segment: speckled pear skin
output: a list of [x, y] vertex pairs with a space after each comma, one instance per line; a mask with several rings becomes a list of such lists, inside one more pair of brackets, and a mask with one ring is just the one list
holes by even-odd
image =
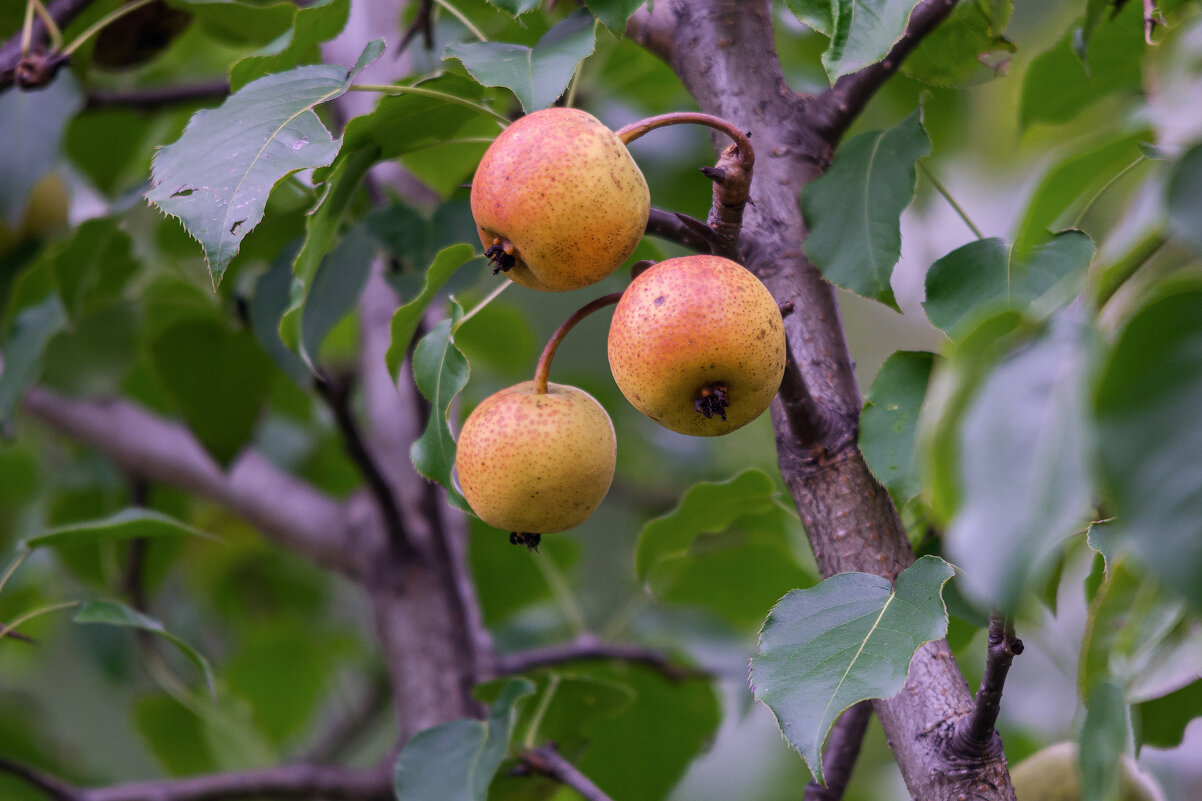
[[577, 527], [600, 505], [612, 482], [616, 464], [616, 438], [610, 416], [591, 395], [575, 387], [550, 383], [546, 394], [536, 394], [532, 380], [503, 389], [482, 401], [466, 419], [458, 440], [456, 469], [463, 494], [474, 512], [489, 525], [512, 532], [546, 534]]
[[471, 207], [482, 244], [488, 249], [496, 237], [514, 244], [516, 264], [504, 273], [517, 284], [543, 291], [567, 291], [591, 285], [607, 277], [630, 256], [644, 233], [651, 206], [647, 182], [620, 139], [596, 118], [575, 108], [549, 108], [519, 118], [497, 137], [483, 156], [472, 182]]
[[[609, 332], [608, 352], [611, 371], [624, 396], [641, 412], [672, 431], [695, 436], [718, 436], [733, 431], [759, 416], [770, 404], [782, 381], [786, 355], [785, 335], [779, 306], [757, 277], [737, 263], [720, 257], [699, 255], [665, 260], [646, 270], [632, 282], [616, 306]], [[703, 387], [724, 383], [729, 400], [725, 422], [717, 415], [707, 418], [694, 407]]]

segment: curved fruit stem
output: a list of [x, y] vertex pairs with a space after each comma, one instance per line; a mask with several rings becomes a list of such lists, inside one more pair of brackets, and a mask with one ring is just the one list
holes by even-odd
[[546, 394], [548, 389], [548, 380], [550, 365], [558, 346], [569, 331], [579, 322], [594, 312], [609, 305], [616, 304], [624, 292], [620, 291], [600, 297], [587, 304], [572, 314], [557, 330], [548, 342], [538, 360], [534, 380], [536, 394]]
[[627, 145], [634, 140], [655, 129], [677, 124], [700, 124], [716, 129], [728, 135], [735, 143], [738, 149], [740, 162], [744, 169], [749, 171], [754, 162], [754, 152], [748, 135], [732, 123], [719, 117], [699, 112], [673, 112], [647, 118], [628, 125], [616, 131], [616, 135]]

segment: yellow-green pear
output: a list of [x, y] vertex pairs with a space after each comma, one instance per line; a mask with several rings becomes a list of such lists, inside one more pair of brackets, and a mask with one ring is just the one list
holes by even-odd
[[[1062, 742], [1048, 746], [1011, 768], [1011, 778], [1015, 789], [1017, 801], [1080, 801], [1083, 797], [1078, 761], [1078, 744], [1074, 742]], [[1165, 796], [1153, 778], [1141, 770], [1132, 758], [1124, 754], [1121, 761], [1119, 801], [1165, 801]]]
[[640, 412], [675, 432], [700, 436], [724, 435], [758, 417], [770, 404], [782, 381], [786, 357], [785, 334], [779, 306], [758, 278], [736, 262], [715, 256], [697, 255], [665, 260], [647, 269], [632, 282], [616, 306], [609, 332], [608, 349], [611, 372], [624, 395]]
[[484, 155], [472, 181], [471, 207], [480, 239], [497, 268], [518, 284], [543, 291], [566, 291], [591, 285], [610, 275], [633, 251], [644, 233], [650, 210], [649, 190], [644, 176], [617, 135], [589, 113], [569, 108], [549, 108], [520, 117], [496, 138]]
[[482, 401], [466, 419], [458, 441], [456, 469], [463, 494], [474, 512], [487, 524], [522, 535], [558, 532], [578, 526], [598, 507], [612, 483], [616, 464], [616, 439], [610, 416], [591, 395], [575, 387], [549, 383], [545, 394], [538, 393], [532, 380], [501, 390]]

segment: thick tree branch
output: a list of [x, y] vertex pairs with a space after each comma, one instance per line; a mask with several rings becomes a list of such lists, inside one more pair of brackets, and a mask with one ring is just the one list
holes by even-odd
[[[21, 34], [19, 31], [0, 47], [0, 92], [14, 85], [18, 72], [22, 70]], [[64, 28], [90, 4], [92, 0], [52, 0], [46, 7], [60, 29]], [[48, 40], [48, 33], [42, 20], [35, 14], [32, 28], [31, 45], [31, 52], [42, 52]], [[46, 78], [46, 82], [66, 63], [62, 59], [46, 67], [50, 71]]]
[[971, 714], [957, 725], [955, 735], [951, 746], [957, 755], [967, 758], [978, 757], [1000, 750], [1001, 746], [995, 730], [1006, 678], [1014, 657], [1025, 650], [1022, 641], [1016, 637], [1012, 624], [999, 613], [990, 613], [988, 631], [988, 645], [986, 666]]
[[521, 755], [520, 760], [528, 770], [551, 778], [573, 789], [588, 801], [614, 801], [570, 762], [560, 755], [553, 746], [545, 746], [527, 752]]
[[952, 11], [956, 0], [924, 0], [912, 10], [905, 33], [883, 60], [855, 73], [839, 78], [832, 88], [817, 96], [807, 110], [811, 125], [830, 142], [836, 143], [875, 93], [899, 68], [903, 60], [920, 44], [924, 37], [937, 27]]
[[553, 665], [590, 659], [608, 659], [640, 663], [650, 666], [673, 681], [696, 678], [710, 678], [708, 673], [676, 662], [660, 651], [635, 645], [602, 642], [593, 637], [582, 637], [573, 642], [499, 655], [496, 664], [497, 675], [515, 674]]
[[359, 567], [348, 537], [344, 507], [308, 485], [282, 472], [255, 451], [246, 451], [226, 470], [221, 469], [184, 426], [162, 419], [129, 402], [114, 400], [76, 400], [36, 387], [25, 398], [24, 410], [50, 427], [78, 441], [94, 446], [129, 473], [172, 485], [214, 500], [259, 528], [265, 534], [323, 566], [353, 574]]
[[323, 765], [284, 765], [267, 769], [230, 773], [205, 775], [179, 779], [127, 783], [97, 788], [82, 788], [67, 783], [46, 773], [0, 758], [0, 770], [22, 779], [49, 794], [54, 801], [232, 801], [262, 798], [318, 798], [341, 801], [386, 801], [392, 798], [390, 765], [384, 764], [365, 770]]
[[871, 702], [862, 701], [844, 711], [830, 732], [823, 755], [823, 773], [828, 785], [824, 786], [812, 780], [806, 786], [803, 801], [840, 801], [844, 794], [860, 752], [863, 739], [872, 714]]

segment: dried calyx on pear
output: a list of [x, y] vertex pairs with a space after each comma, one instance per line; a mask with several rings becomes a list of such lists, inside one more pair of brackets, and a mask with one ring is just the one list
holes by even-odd
[[528, 114], [508, 126], [488, 148], [472, 180], [471, 207], [481, 241], [495, 268], [520, 285], [544, 291], [565, 291], [584, 287], [604, 279], [626, 260], [641, 239], [649, 217], [650, 199], [646, 181], [621, 140], [606, 126], [586, 112], [568, 108], [551, 108]]
[[665, 260], [636, 277], [617, 304], [609, 332], [608, 349], [611, 371], [622, 393], [639, 411], [675, 432], [706, 437], [731, 432], [759, 416], [770, 404], [782, 381], [786, 357], [785, 334], [779, 306], [758, 278], [737, 263], [717, 256], [696, 255]]

